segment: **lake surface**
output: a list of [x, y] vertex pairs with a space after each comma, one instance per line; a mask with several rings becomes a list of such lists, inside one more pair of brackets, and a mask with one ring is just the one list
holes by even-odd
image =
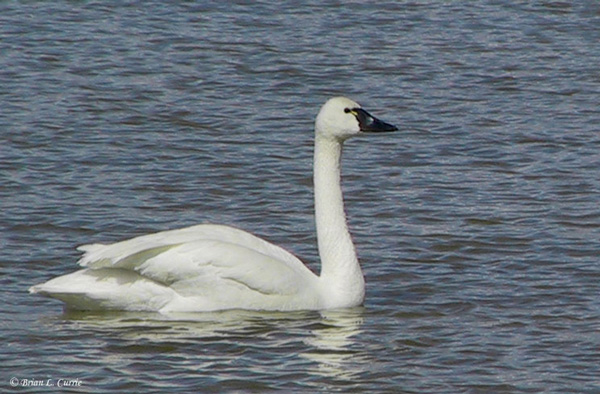
[[[328, 2], [186, 2], [178, 5], [133, 1], [115, 5], [93, 2], [1, 2], [0, 7], [0, 247], [0, 281], [3, 301], [0, 307], [0, 392], [271, 392], [526, 393], [599, 393], [600, 385], [600, 5], [596, 2]], [[312, 196], [312, 145], [314, 116], [328, 97], [342, 94], [353, 98], [378, 117], [400, 127], [400, 133], [357, 138], [346, 144], [343, 173], [347, 213], [367, 282], [365, 307], [348, 310], [284, 313], [232, 311], [202, 314], [63, 313], [61, 303], [26, 293], [30, 286], [76, 270], [77, 244], [111, 242], [151, 232], [208, 222], [234, 225], [264, 237], [294, 252], [318, 272]]]

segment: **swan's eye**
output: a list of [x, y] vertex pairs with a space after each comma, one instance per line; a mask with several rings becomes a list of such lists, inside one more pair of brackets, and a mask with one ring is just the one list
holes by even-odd
[[358, 113], [356, 109], [346, 108], [344, 110], [345, 113], [350, 113], [356, 117], [358, 116]]

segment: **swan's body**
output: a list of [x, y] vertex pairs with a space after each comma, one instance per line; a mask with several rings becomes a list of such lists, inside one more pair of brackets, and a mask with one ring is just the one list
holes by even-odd
[[87, 310], [117, 310], [175, 312], [188, 311], [195, 312], [228, 309], [279, 310], [325, 309], [357, 306], [363, 302], [365, 289], [364, 279], [346, 223], [340, 181], [340, 162], [343, 142], [350, 137], [363, 132], [394, 131], [395, 127], [373, 118], [356, 103], [346, 98], [338, 97], [329, 100], [321, 109], [316, 121], [314, 166], [315, 208], [318, 244], [322, 267], [320, 276], [315, 275], [295, 256], [281, 248], [239, 229], [218, 225], [201, 225], [142, 236], [109, 245], [93, 244], [80, 247], [85, 253], [78, 263], [83, 269], [32, 287], [29, 291], [56, 298], [65, 302], [68, 308]]

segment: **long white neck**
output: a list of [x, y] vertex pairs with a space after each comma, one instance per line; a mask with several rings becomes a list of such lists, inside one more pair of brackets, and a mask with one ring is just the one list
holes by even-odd
[[356, 305], [361, 304], [364, 298], [364, 280], [353, 243], [347, 226], [342, 195], [340, 165], [341, 167], [342, 141], [335, 138], [322, 136], [317, 133], [315, 140], [314, 167], [315, 210], [318, 245], [321, 262], [321, 271], [320, 278], [328, 293], [331, 293], [331, 303], [339, 307]]

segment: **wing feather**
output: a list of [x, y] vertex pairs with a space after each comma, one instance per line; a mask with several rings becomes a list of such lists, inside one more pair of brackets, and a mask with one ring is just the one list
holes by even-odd
[[[316, 277], [298, 258], [281, 248], [242, 230], [222, 225], [200, 225], [182, 229], [160, 232], [108, 245], [97, 244], [85, 245], [77, 248], [85, 252], [79, 262], [81, 266], [93, 269], [109, 268], [131, 270], [146, 278], [178, 290], [178, 293], [199, 294], [206, 290], [214, 291], [221, 289], [236, 287], [241, 292], [249, 290], [267, 295], [290, 295], [301, 291], [305, 281], [311, 281]], [[200, 289], [198, 284], [203, 284], [206, 289]]]
[[255, 236], [247, 232], [230, 226], [203, 224], [190, 227], [145, 235], [108, 245], [98, 244], [81, 245], [78, 249], [85, 252], [78, 263], [83, 267], [96, 268], [116, 266], [131, 267], [150, 257], [154, 254], [159, 254], [175, 246], [202, 240], [209, 240], [220, 241], [236, 245], [243, 246], [247, 248], [285, 262], [290, 265], [307, 268], [297, 257], [280, 247]]
[[300, 285], [306, 276], [303, 272], [270, 256], [236, 244], [210, 240], [203, 240], [175, 246], [145, 261], [134, 270], [145, 277], [166, 285], [181, 288], [183, 283], [188, 283], [193, 280], [211, 283], [210, 287], [225, 288], [236, 284], [244, 286], [251, 290], [266, 294], [296, 294], [300, 289]]

